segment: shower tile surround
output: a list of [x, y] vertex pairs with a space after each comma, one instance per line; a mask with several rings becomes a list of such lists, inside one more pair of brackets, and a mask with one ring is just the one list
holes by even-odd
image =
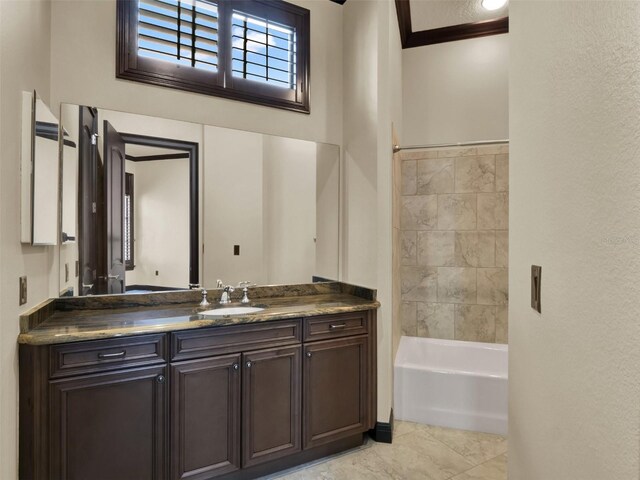
[[403, 335], [471, 341], [507, 343], [508, 333], [507, 305], [508, 301], [508, 145], [489, 145], [480, 147], [414, 151], [410, 150], [400, 152], [401, 178], [399, 257], [401, 266], [401, 326]]

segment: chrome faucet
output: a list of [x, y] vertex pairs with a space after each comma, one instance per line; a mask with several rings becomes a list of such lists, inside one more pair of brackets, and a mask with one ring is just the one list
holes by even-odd
[[231, 293], [236, 289], [233, 287], [228, 285], [223, 287], [223, 291], [219, 303], [222, 304], [227, 304], [231, 303]]

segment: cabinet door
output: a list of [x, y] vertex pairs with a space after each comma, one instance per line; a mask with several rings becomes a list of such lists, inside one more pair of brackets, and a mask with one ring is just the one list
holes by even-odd
[[165, 366], [133, 369], [125, 371], [91, 375], [50, 382], [51, 406], [51, 435], [50, 440], [51, 462], [51, 478], [59, 479], [126, 480], [165, 479], [166, 425], [166, 393]]
[[171, 417], [172, 421], [171, 444], [171, 478], [175, 480], [186, 478], [195, 479], [211, 478], [237, 470], [240, 466], [240, 362], [242, 357], [238, 354], [171, 364]]
[[310, 448], [359, 433], [367, 430], [368, 407], [367, 390], [367, 354], [368, 336], [312, 343], [304, 346], [304, 417], [303, 421], [304, 439], [304, 448]]
[[301, 346], [280, 348], [257, 351], [243, 355], [243, 466], [252, 466], [297, 452], [301, 450], [301, 419], [300, 415], [301, 403]]

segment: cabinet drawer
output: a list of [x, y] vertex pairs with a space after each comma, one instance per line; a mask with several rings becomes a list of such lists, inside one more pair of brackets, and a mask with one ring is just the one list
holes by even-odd
[[299, 319], [290, 321], [275, 321], [262, 324], [251, 324], [210, 328], [176, 332], [171, 334], [171, 360], [175, 361], [215, 355], [245, 351], [256, 349], [289, 345], [301, 342], [301, 323]]
[[366, 310], [361, 312], [352, 312], [344, 314], [330, 315], [306, 318], [304, 326], [304, 341], [311, 341], [320, 340], [365, 334], [369, 333], [369, 314]]
[[166, 343], [164, 334], [146, 335], [103, 340], [98, 340], [50, 346], [50, 377], [54, 378], [85, 373], [100, 372], [124, 367], [145, 365], [166, 362]]

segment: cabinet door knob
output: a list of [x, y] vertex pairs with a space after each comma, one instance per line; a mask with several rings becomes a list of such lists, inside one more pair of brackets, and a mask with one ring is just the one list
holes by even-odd
[[233, 368], [234, 370], [238, 370], [239, 368], [239, 367], [238, 363], [234, 363], [236, 364], [233, 364]]
[[247, 361], [246, 363], [246, 367], [249, 368], [251, 368], [252, 364], [252, 362], [251, 361]]
[[312, 357], [312, 352], [307, 352], [306, 355], [309, 359], [310, 358]]
[[165, 377], [162, 375], [158, 375], [157, 380], [158, 383], [163, 384], [165, 381]]

